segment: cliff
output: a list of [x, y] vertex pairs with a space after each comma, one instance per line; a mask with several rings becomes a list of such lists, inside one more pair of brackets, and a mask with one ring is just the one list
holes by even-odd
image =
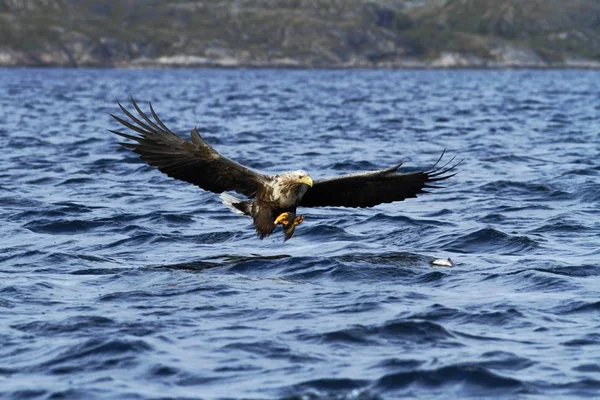
[[600, 2], [596, 0], [233, 0], [226, 1], [194, 0], [0, 0], [0, 66], [163, 66], [352, 67], [389, 67], [600, 67]]

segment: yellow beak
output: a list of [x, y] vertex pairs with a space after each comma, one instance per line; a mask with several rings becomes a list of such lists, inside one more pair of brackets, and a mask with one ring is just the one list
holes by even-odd
[[305, 176], [298, 181], [301, 183], [303, 183], [311, 187], [313, 186], [313, 181], [309, 176]]

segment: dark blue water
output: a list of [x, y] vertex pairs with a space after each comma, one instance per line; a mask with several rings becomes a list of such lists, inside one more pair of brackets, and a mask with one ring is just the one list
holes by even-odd
[[[0, 398], [118, 398], [385, 399], [411, 395], [426, 398], [503, 398], [591, 397], [600, 391], [600, 71], [438, 71], [0, 70], [0, 385]], [[170, 128], [186, 136], [194, 125], [222, 153], [265, 173], [304, 168], [315, 178], [389, 166], [404, 159], [407, 172], [432, 164], [443, 150], [464, 159], [460, 173], [434, 194], [370, 209], [303, 209], [306, 218], [293, 239], [283, 244], [281, 232], [264, 241], [257, 240], [249, 221], [223, 208], [217, 196], [168, 178], [139, 161], [135, 154], [119, 147], [107, 130], [118, 125], [107, 116], [132, 94], [145, 106], [150, 100]], [[432, 259], [452, 257], [454, 268], [431, 266]]]

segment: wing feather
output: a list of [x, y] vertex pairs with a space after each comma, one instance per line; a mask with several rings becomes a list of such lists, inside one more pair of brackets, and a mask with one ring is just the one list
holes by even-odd
[[377, 171], [345, 175], [316, 181], [313, 186], [306, 192], [299, 206], [310, 207], [324, 207], [329, 206], [352, 207], [372, 207], [379, 204], [400, 201], [417, 196], [422, 193], [429, 193], [424, 189], [440, 187], [431, 183], [442, 181], [455, 175], [454, 169], [463, 162], [461, 161], [452, 165], [454, 158], [440, 167], [437, 166], [443, 157], [444, 153], [432, 167], [421, 172], [402, 174], [396, 172], [401, 164], [385, 169]]
[[203, 189], [217, 193], [228, 191], [235, 191], [249, 197], [254, 197], [259, 187], [267, 181], [267, 176], [255, 172], [221, 155], [204, 141], [195, 127], [191, 132], [191, 142], [182, 139], [171, 131], [166, 126], [158, 117], [150, 103], [150, 109], [154, 121], [142, 111], [133, 98], [131, 103], [141, 118], [135, 116], [119, 103], [121, 110], [132, 122], [111, 114], [114, 119], [125, 127], [140, 135], [136, 136], [115, 130], [109, 131], [134, 142], [118, 143], [139, 154], [141, 159], [169, 176], [195, 185]]

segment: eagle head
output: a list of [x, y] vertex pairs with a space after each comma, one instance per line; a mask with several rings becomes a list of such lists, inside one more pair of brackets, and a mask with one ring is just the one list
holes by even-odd
[[279, 200], [280, 206], [287, 207], [296, 206], [300, 201], [308, 189], [308, 188], [313, 186], [313, 180], [304, 170], [287, 172], [276, 176], [273, 183], [273, 195], [274, 199]]

